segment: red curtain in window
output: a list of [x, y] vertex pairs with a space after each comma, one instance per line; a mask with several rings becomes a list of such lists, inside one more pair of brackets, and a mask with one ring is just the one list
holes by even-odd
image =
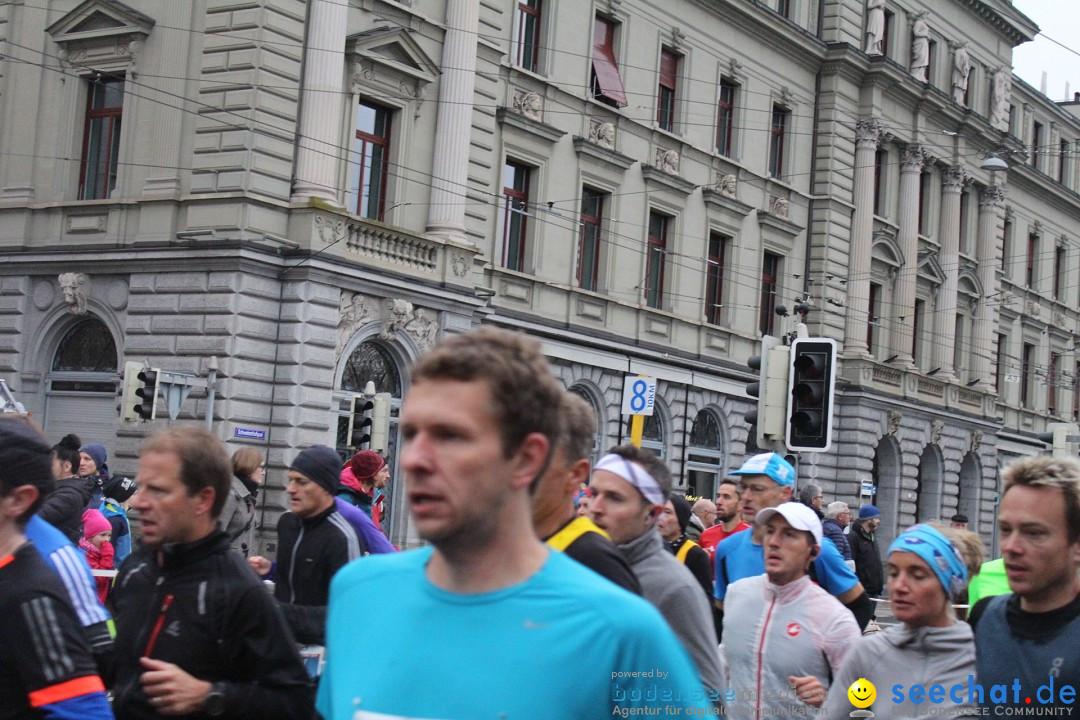
[[628, 104], [615, 56], [614, 45], [615, 23], [598, 17], [594, 24], [593, 67], [599, 89], [599, 94], [623, 107]]

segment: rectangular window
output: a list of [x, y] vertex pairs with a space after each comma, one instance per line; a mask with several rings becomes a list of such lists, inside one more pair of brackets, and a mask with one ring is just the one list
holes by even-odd
[[970, 204], [971, 195], [970, 191], [962, 190], [960, 197], [959, 224], [959, 249], [961, 253], [970, 254], [969, 233], [970, 223], [969, 219], [971, 203]]
[[792, 4], [791, 0], [777, 0], [777, 12], [782, 16], [791, 19]]
[[874, 345], [875, 333], [875, 328], [879, 325], [880, 315], [880, 303], [882, 286], [877, 283], [870, 283], [869, 288], [868, 316], [866, 341], [868, 349], [871, 355], [876, 354]]
[[1057, 397], [1060, 357], [1059, 353], [1051, 353], [1047, 377], [1047, 408], [1050, 415], [1057, 415]]
[[928, 41], [928, 53], [927, 58], [928, 62], [927, 71], [927, 81], [929, 85], [936, 87], [934, 80], [937, 63], [938, 47], [937, 42], [932, 39]]
[[1036, 277], [1035, 273], [1039, 239], [1038, 235], [1032, 233], [1029, 234], [1027, 252], [1025, 281], [1028, 288], [1035, 288]]
[[735, 108], [737, 85], [727, 80], [721, 80], [719, 88], [719, 95], [717, 117], [716, 151], [727, 157], [731, 157], [733, 141]]
[[125, 83], [123, 79], [90, 80], [84, 132], [83, 147], [78, 198], [82, 200], [107, 199], [116, 187], [118, 170], [118, 162]]
[[1059, 301], [1064, 301], [1064, 297], [1063, 293], [1065, 285], [1065, 275], [1067, 270], [1066, 263], [1067, 252], [1065, 247], [1057, 247], [1055, 250], [1055, 271], [1053, 287], [1054, 298]]
[[770, 334], [774, 331], [776, 302], [780, 264], [780, 256], [766, 251], [763, 255], [760, 298], [759, 330], [764, 334]]
[[391, 110], [360, 100], [357, 111], [353, 153], [354, 168], [349, 190], [348, 208], [355, 207], [356, 214], [365, 218], [382, 220], [385, 207], [385, 198], [389, 161], [389, 151], [391, 124]]
[[594, 25], [592, 71], [592, 94], [595, 99], [615, 107], [622, 107], [628, 104], [615, 53], [615, 36], [617, 23], [597, 15]]
[[1080, 362], [1078, 362], [1075, 367], [1075, 371], [1072, 379], [1073, 397], [1073, 420], [1080, 420]]
[[884, 10], [884, 24], [881, 42], [881, 54], [888, 59], [889, 56], [889, 40], [891, 33], [894, 17], [894, 13], [888, 10]]
[[920, 175], [919, 187], [918, 234], [928, 237], [929, 215], [931, 211], [929, 196], [931, 180], [931, 173], [923, 171]]
[[660, 128], [669, 132], [674, 131], [677, 82], [677, 78], [679, 66], [679, 56], [667, 49], [663, 49], [661, 53], [657, 97], [657, 122]]
[[591, 291], [597, 291], [602, 235], [603, 216], [606, 194], [587, 188], [583, 188], [580, 220], [581, 230], [578, 253], [577, 283], [580, 288]]
[[922, 366], [922, 359], [920, 356], [922, 349], [921, 336], [922, 326], [925, 310], [925, 301], [920, 299], [915, 299], [912, 321], [912, 343], [911, 352], [913, 361], [917, 367]]
[[533, 72], [538, 72], [541, 20], [541, 0], [519, 0], [517, 5], [518, 11], [515, 19], [516, 29], [516, 64], [523, 69]]
[[530, 169], [526, 166], [508, 160], [504, 166], [504, 188], [503, 193], [504, 201], [503, 224], [503, 266], [508, 269], [525, 272], [526, 239], [529, 195], [529, 181]]
[[882, 149], [878, 149], [875, 154], [875, 165], [874, 170], [875, 174], [874, 197], [874, 214], [880, 217], [884, 217], [883, 208], [884, 204], [886, 173], [886, 169], [888, 166], [888, 154], [886, 150]]
[[783, 177], [784, 165], [785, 139], [789, 115], [789, 111], [778, 105], [774, 105], [772, 111], [769, 145], [769, 163], [768, 168], [770, 176], [779, 179]]
[[1033, 344], [1024, 343], [1023, 348], [1021, 374], [1021, 406], [1025, 408], [1029, 408], [1031, 395], [1030, 390], [1033, 379], [1033, 366], [1035, 347]]
[[670, 218], [652, 211], [649, 216], [649, 221], [646, 264], [646, 274], [644, 286], [646, 304], [650, 307], [660, 309], [663, 299], [663, 291], [667, 234], [668, 225]]
[[1004, 370], [1004, 354], [1007, 343], [1007, 336], [1003, 334], [997, 334], [997, 342], [995, 356], [995, 390], [1000, 393], [1002, 385]]
[[1003, 239], [1002, 266], [1003, 276], [1006, 278], [1011, 278], [1012, 267], [1013, 263], [1012, 259], [1013, 237], [1013, 225], [1007, 214], [1004, 220], [1003, 225]]
[[722, 315], [724, 290], [724, 275], [727, 249], [732, 238], [721, 233], [711, 232], [709, 240], [706, 274], [705, 314], [707, 322], [714, 324], [720, 324]]
[[1033, 125], [1031, 149], [1031, 156], [1030, 163], [1033, 168], [1040, 169], [1040, 159], [1041, 147], [1043, 140], [1043, 124], [1034, 121]]
[[964, 359], [965, 327], [965, 316], [961, 314], [956, 314], [955, 319], [955, 326], [953, 342], [954, 351], [953, 358], [953, 366], [956, 377], [961, 378], [965, 367]]
[[1067, 140], [1061, 140], [1059, 144], [1059, 148], [1058, 181], [1065, 185], [1066, 182], [1066, 173], [1068, 148], [1069, 144]]

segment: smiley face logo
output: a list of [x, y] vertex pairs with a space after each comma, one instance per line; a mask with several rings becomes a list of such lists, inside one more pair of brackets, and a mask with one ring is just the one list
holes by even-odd
[[864, 678], [860, 678], [848, 688], [848, 697], [851, 704], [857, 708], [865, 709], [872, 705], [876, 698], [876, 688], [872, 683]]

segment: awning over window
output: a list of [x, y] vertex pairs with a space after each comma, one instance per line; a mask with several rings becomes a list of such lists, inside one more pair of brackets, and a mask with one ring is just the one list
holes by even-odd
[[594, 28], [593, 67], [595, 75], [598, 95], [604, 97], [620, 106], [624, 106], [628, 104], [614, 52], [614, 43], [615, 23], [597, 17]]

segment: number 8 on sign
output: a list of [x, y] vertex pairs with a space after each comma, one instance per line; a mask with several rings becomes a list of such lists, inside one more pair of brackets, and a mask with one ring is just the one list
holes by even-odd
[[630, 404], [631, 408], [634, 413], [639, 413], [643, 411], [647, 404], [647, 400], [646, 393], [648, 389], [648, 385], [643, 379], [638, 379], [633, 383]]

